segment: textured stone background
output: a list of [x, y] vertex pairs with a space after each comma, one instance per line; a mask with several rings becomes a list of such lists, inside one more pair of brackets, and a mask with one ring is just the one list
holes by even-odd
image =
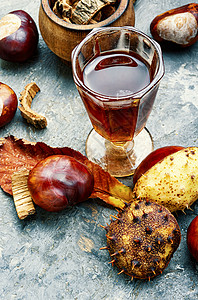
[[[49, 213], [37, 208], [37, 214], [27, 220], [21, 221], [17, 217], [12, 199], [0, 189], [0, 300], [7, 300], [14, 299], [21, 300], [44, 299], [111, 300], [158, 299], [177, 300], [198, 299], [198, 264], [190, 257], [186, 244], [186, 236], [187, 228], [191, 221], [198, 213], [198, 204], [194, 204], [191, 211], [177, 214], [177, 219], [181, 228], [182, 240], [178, 249], [167, 268], [162, 275], [149, 282], [137, 280], [130, 281], [129, 277], [125, 275], [117, 275], [117, 269], [112, 267], [107, 263], [110, 259], [107, 251], [99, 251], [100, 247], [105, 245], [105, 233], [98, 224], [106, 224], [113, 209], [108, 208], [98, 201], [89, 201], [59, 213]], [[36, 130], [25, 122], [18, 111], [10, 124], [0, 130], [1, 138], [10, 134], [32, 141], [42, 141], [50, 145], [59, 147], [68, 146], [80, 151], [84, 154], [85, 140], [91, 126], [73, 82], [70, 69], [63, 64], [47, 47], [40, 34], [38, 50], [34, 57], [29, 61], [23, 64], [10, 63], [0, 60], [0, 81], [10, 85], [18, 96], [28, 82], [35, 81], [42, 89], [33, 102], [33, 108], [47, 117], [49, 126], [44, 130]], [[198, 43], [187, 49], [163, 49], [166, 73], [161, 83], [154, 107], [146, 126], [153, 135], [155, 149], [161, 146], [179, 144], [185, 146], [198, 145], [198, 97]], [[186, 4], [184, 0], [171, 1], [167, 0], [137, 0], [135, 5], [136, 27], [150, 35], [149, 26], [152, 19], [158, 14], [172, 8]], [[0, 18], [12, 10], [25, 9], [34, 19], [38, 25], [39, 0], [0, 0]], [[126, 178], [125, 183], [131, 185], [131, 180]]]

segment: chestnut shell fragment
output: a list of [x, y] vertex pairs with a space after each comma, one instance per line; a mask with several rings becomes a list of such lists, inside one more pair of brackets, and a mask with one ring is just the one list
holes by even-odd
[[68, 206], [72, 206], [80, 202], [82, 202], [88, 199], [92, 192], [94, 183], [93, 176], [85, 165], [79, 162], [75, 159], [71, 157], [64, 155], [52, 155], [39, 162], [30, 172], [28, 179], [28, 188], [35, 204], [39, 206], [48, 211], [59, 211], [64, 209]]

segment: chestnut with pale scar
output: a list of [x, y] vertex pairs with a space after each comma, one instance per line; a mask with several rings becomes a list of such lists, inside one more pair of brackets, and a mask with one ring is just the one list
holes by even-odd
[[161, 14], [155, 17], [152, 21], [150, 27], [151, 34], [153, 35], [153, 38], [159, 42], [170, 42], [178, 45], [182, 47], [186, 47], [192, 45], [197, 41], [198, 37], [198, 3], [191, 3], [186, 5], [172, 9]]
[[23, 62], [27, 60], [35, 53], [37, 46], [39, 37], [37, 27], [33, 19], [29, 14], [22, 10], [17, 10], [11, 12], [3, 17], [0, 21], [0, 58], [7, 61], [16, 62]]

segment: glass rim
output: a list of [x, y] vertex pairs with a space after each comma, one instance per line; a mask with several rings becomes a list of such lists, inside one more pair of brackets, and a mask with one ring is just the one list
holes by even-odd
[[[132, 26], [124, 26], [120, 27], [101, 27], [93, 29], [73, 50], [71, 56], [73, 76], [75, 82], [78, 86], [83, 88], [83, 90], [92, 95], [98, 100], [114, 102], [114, 101], [131, 100], [132, 97], [134, 100], [142, 98], [145, 95], [154, 87], [157, 85], [164, 75], [165, 71], [164, 63], [163, 58], [162, 51], [160, 45], [153, 39], [143, 32]], [[149, 84], [147, 85], [142, 89], [134, 93], [127, 94], [122, 96], [110, 96], [99, 93], [92, 90], [85, 85], [82, 80], [80, 80], [77, 74], [75, 66], [76, 60], [81, 48], [89, 39], [95, 35], [100, 32], [115, 31], [117, 31], [124, 30], [122, 29], [131, 31], [140, 35], [143, 37], [153, 45], [156, 50], [159, 60], [159, 64], [156, 75], [155, 76]]]

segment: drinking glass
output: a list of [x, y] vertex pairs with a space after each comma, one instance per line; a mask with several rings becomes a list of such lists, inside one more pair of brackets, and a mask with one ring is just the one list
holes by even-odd
[[[105, 27], [92, 30], [73, 51], [71, 59], [72, 63], [72, 68], [74, 81], [87, 112], [93, 127], [86, 141], [86, 154], [89, 160], [100, 165], [105, 170], [115, 177], [123, 177], [131, 175], [139, 164], [153, 149], [153, 141], [149, 132], [145, 127], [148, 118], [151, 112], [158, 88], [161, 80], [164, 74], [164, 64], [161, 49], [158, 43], [142, 32], [135, 28], [130, 26], [125, 26], [121, 27]], [[115, 53], [123, 53], [132, 54], [138, 56], [147, 67], [150, 75], [150, 81], [139, 90], [132, 92], [130, 90], [122, 91], [116, 95], [110, 96], [92, 89], [84, 80], [84, 71], [87, 65], [93, 62], [95, 58]], [[120, 78], [120, 83], [125, 79]], [[143, 83], [145, 78], [142, 78]]]

